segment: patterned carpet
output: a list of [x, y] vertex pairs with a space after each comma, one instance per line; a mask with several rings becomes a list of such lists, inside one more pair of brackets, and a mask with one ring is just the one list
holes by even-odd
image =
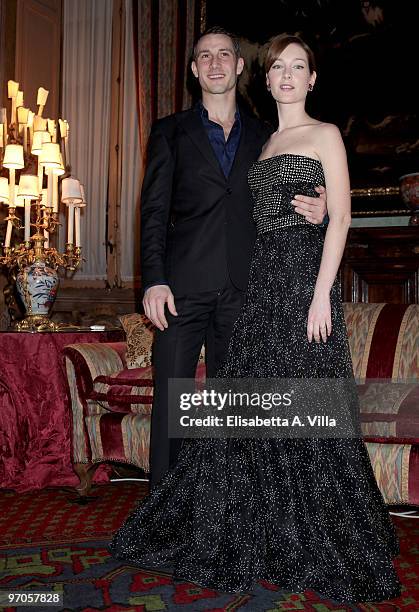
[[[402, 552], [397, 561], [397, 569], [404, 588], [402, 596], [391, 602], [376, 604], [341, 605], [321, 598], [312, 591], [292, 595], [265, 583], [258, 585], [252, 594], [225, 594], [180, 582], [173, 584], [170, 577], [162, 572], [142, 571], [113, 560], [106, 549], [109, 535], [134, 505], [139, 492], [144, 493], [145, 487], [130, 483], [120, 483], [95, 488], [93, 495], [98, 498], [83, 507], [75, 503], [76, 497], [72, 492], [55, 491], [51, 498], [46, 490], [17, 497], [26, 499], [26, 505], [7, 494], [12, 509], [0, 517], [3, 535], [15, 533], [15, 541], [0, 546], [0, 589], [52, 590], [63, 594], [63, 606], [59, 610], [81, 612], [109, 611], [156, 612], [160, 611], [207, 612], [273, 612], [291, 610], [318, 612], [336, 611], [389, 612], [419, 612], [419, 520], [394, 517], [401, 543]], [[34, 497], [48, 504], [52, 526], [48, 525], [41, 505], [42, 519], [36, 522]], [[4, 612], [26, 612], [24, 607], [7, 607]], [[93, 536], [89, 529], [103, 535], [90, 541]], [[0, 505], [4, 510], [5, 492], [0, 497]], [[34, 520], [36, 524], [31, 531], [21, 532], [22, 528], [30, 528]], [[57, 508], [53, 503], [53, 496], [59, 501]]]
[[10, 491], [0, 491], [0, 508], [7, 508], [7, 512], [0, 512], [0, 544], [34, 544], [96, 540], [108, 538], [121, 524], [136, 505], [139, 499], [146, 494], [148, 487], [147, 483], [125, 482], [114, 483], [114, 484], [95, 486], [89, 498], [83, 504], [74, 489], [47, 489], [21, 494]]

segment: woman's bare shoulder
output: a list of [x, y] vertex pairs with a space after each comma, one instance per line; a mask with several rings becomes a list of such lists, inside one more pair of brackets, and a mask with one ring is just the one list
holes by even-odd
[[335, 124], [323, 122], [313, 127], [311, 134], [313, 145], [317, 151], [325, 152], [330, 151], [333, 146], [343, 146], [343, 142], [340, 130]]
[[326, 122], [319, 122], [312, 125], [312, 127], [313, 131], [317, 131], [321, 132], [323, 136], [329, 135], [333, 137], [334, 136], [340, 136], [340, 131], [338, 127], [334, 124]]

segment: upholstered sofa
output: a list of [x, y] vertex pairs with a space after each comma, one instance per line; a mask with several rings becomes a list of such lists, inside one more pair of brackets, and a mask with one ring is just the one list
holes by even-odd
[[[362, 429], [379, 487], [387, 503], [419, 505], [419, 383], [419, 339], [419, 305], [346, 303], [344, 307], [354, 371], [359, 387]], [[153, 385], [150, 358], [142, 346], [143, 367], [135, 367], [135, 361], [127, 360], [127, 346], [125, 342], [70, 345], [64, 349], [72, 414], [72, 455], [74, 468], [80, 479], [79, 492], [83, 494], [89, 490], [96, 465], [105, 462], [123, 462], [137, 466], [147, 473], [149, 469], [148, 453]], [[197, 369], [197, 378], [204, 378], [206, 368], [201, 362]]]

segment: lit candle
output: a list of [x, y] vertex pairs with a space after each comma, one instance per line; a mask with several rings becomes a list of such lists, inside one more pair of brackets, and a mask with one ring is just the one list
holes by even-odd
[[10, 167], [9, 172], [9, 207], [15, 207], [15, 169]]
[[16, 203], [21, 203], [23, 200], [24, 210], [24, 241], [29, 243], [31, 231], [31, 201], [35, 200], [39, 197], [38, 186], [38, 177], [34, 174], [26, 174], [20, 174], [20, 177]]
[[12, 231], [12, 222], [9, 220], [7, 223], [7, 227], [5, 241], [4, 246], [6, 247], [10, 247]]
[[59, 119], [58, 121], [59, 125], [60, 133], [61, 138], [66, 138], [67, 134], [67, 127], [66, 122], [65, 120]]
[[41, 206], [45, 208], [46, 206], [47, 208], [47, 189], [45, 188], [42, 189], [41, 198]]
[[3, 203], [8, 204], [9, 202], [9, 188], [8, 179], [5, 177], [0, 177], [0, 203]]
[[[16, 194], [15, 183], [15, 169], [9, 169], [9, 217], [11, 214], [11, 209], [15, 209]], [[9, 219], [7, 226], [5, 241], [5, 247], [10, 247], [11, 238], [12, 232], [12, 223]]]
[[27, 125], [29, 129], [29, 138], [28, 149], [30, 150], [32, 146], [33, 140], [34, 127], [33, 126], [34, 114], [35, 116], [34, 112], [30, 111], [29, 110], [28, 123]]
[[81, 211], [80, 207], [76, 207], [75, 210], [75, 244], [76, 248], [81, 246], [80, 229], [80, 215]]
[[68, 226], [67, 243], [72, 244], [73, 244], [73, 238], [74, 216], [74, 205], [71, 201], [68, 205]]
[[63, 144], [62, 151], [62, 153], [64, 161], [64, 165], [66, 165], [66, 158], [65, 143], [65, 139], [67, 135], [67, 126], [65, 121], [61, 119], [58, 120], [60, 136]]
[[52, 208], [53, 204], [53, 174], [51, 169], [47, 169], [46, 171], [47, 177], [47, 200], [46, 205], [48, 208]]
[[31, 200], [25, 197], [24, 202], [25, 223], [24, 228], [24, 239], [27, 243], [30, 239], [30, 222], [31, 204]]
[[27, 128], [26, 130], [29, 114], [29, 109], [22, 106], [17, 108], [17, 112], [19, 131], [20, 136], [23, 137], [23, 147], [25, 152], [29, 151], [28, 150], [27, 145]]
[[0, 124], [2, 124], [3, 128], [3, 135], [4, 147], [5, 145], [6, 147], [8, 138], [7, 137], [7, 112], [5, 107], [1, 107], [3, 108], [0, 108]]
[[[47, 189], [43, 188], [45, 189], [42, 189], [41, 198], [41, 206], [44, 208], [48, 207], [47, 206]], [[45, 248], [49, 248], [49, 234], [48, 230], [44, 229], [43, 231], [45, 240], [44, 243]]]
[[73, 244], [74, 213], [74, 207], [82, 204], [82, 198], [80, 186], [80, 182], [75, 177], [68, 177], [63, 179], [61, 185], [61, 201], [68, 206], [68, 235], [67, 244]]
[[3, 148], [4, 146], [4, 139], [3, 135], [4, 127], [2, 123], [0, 123], [0, 148]]
[[43, 176], [44, 168], [42, 164], [40, 162], [38, 156], [38, 185], [39, 193], [42, 193], [43, 183]]
[[70, 165], [70, 160], [68, 144], [69, 133], [70, 129], [67, 120], [64, 120], [66, 132], [64, 139], [64, 147], [65, 161], [65, 165]]
[[52, 205], [53, 211], [54, 213], [58, 213], [58, 175], [53, 171], [51, 171], [52, 177]]
[[18, 94], [19, 83], [9, 79], [8, 84], [8, 98], [11, 98], [12, 103], [11, 114], [11, 124], [14, 124], [16, 121], [16, 98]]
[[47, 119], [47, 129], [51, 136], [51, 142], [56, 143], [57, 139], [56, 122], [55, 120], [51, 119]]
[[25, 106], [24, 105], [24, 101], [23, 92], [22, 90], [18, 90], [16, 98], [16, 108]]

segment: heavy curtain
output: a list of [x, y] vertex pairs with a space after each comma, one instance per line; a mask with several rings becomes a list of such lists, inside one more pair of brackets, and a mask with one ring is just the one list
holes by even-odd
[[[106, 279], [106, 229], [109, 143], [110, 85], [112, 37], [112, 0], [65, 0], [63, 22], [62, 111], [62, 117], [68, 120], [70, 128], [69, 140], [71, 172], [84, 184], [88, 206], [82, 211], [82, 247], [86, 260], [77, 274], [76, 279]], [[66, 237], [61, 235], [61, 245]]]
[[[99, 0], [64, 0], [62, 114], [70, 123], [70, 159], [73, 173], [85, 186], [88, 204], [82, 215], [82, 243], [86, 260], [81, 270], [76, 273], [76, 279], [101, 279], [117, 286], [136, 281], [139, 275], [140, 207], [139, 197], [143, 175], [147, 141], [152, 122], [159, 117], [187, 108], [190, 104], [190, 95], [187, 88], [188, 61], [194, 38], [200, 27], [200, 0]], [[111, 141], [109, 126], [117, 116], [118, 134]], [[117, 173], [109, 171], [109, 159], [117, 149], [118, 157], [113, 169], [117, 168]], [[115, 7], [120, 5], [123, 27], [112, 30], [120, 12]], [[119, 79], [111, 81], [116, 68], [111, 63], [119, 61]], [[121, 48], [120, 56], [116, 60], [112, 52], [116, 44]], [[112, 40], [112, 31], [118, 31], [119, 41]], [[112, 259], [112, 274], [107, 273]]]
[[[128, 41], [130, 35], [127, 28], [126, 41], [133, 44], [132, 64], [127, 61], [130, 52], [126, 50], [125, 100], [132, 102], [133, 85], [136, 89], [136, 121], [132, 114], [132, 107], [124, 115], [125, 125], [124, 129], [125, 139], [123, 147], [127, 164], [122, 164], [127, 175], [122, 184], [123, 197], [121, 197], [121, 266], [122, 280], [131, 280], [138, 277], [139, 265], [139, 211], [140, 205], [139, 196], [143, 174], [147, 143], [152, 122], [156, 119], [188, 107], [191, 101], [187, 86], [187, 76], [189, 69], [189, 57], [193, 42], [200, 25], [200, 2], [196, 0], [131, 0], [131, 15], [127, 15], [127, 21], [132, 20], [132, 40]], [[137, 135], [133, 134], [134, 123], [137, 128]]]

